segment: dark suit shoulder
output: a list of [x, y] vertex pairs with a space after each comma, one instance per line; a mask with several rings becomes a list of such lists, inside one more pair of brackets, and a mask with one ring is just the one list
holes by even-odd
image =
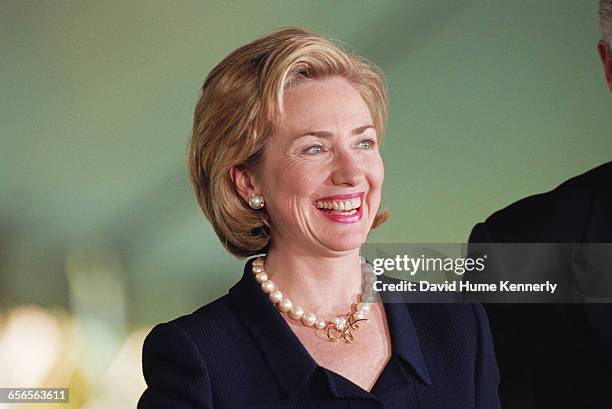
[[220, 322], [223, 316], [230, 314], [230, 304], [228, 299], [228, 295], [220, 297], [205, 305], [201, 306], [189, 314], [185, 314], [168, 322], [173, 323], [182, 327], [189, 332], [201, 325], [211, 325]]
[[187, 315], [165, 323], [157, 324], [147, 336], [143, 344], [142, 357], [143, 374], [148, 387], [141, 396], [137, 405], [138, 409], [183, 409], [199, 407], [204, 408], [213, 407], [212, 400], [210, 373], [203, 353], [206, 349], [199, 345], [192, 331], [186, 330], [190, 327], [181, 324], [190, 322]]
[[495, 241], [504, 242], [577, 242], [584, 240], [589, 221], [594, 208], [601, 202], [609, 202], [612, 183], [612, 162], [608, 162], [566, 181], [551, 191], [524, 198], [492, 214], [485, 222], [489, 232]]
[[168, 322], [181, 328], [193, 341], [203, 355], [208, 355], [208, 352], [216, 350], [219, 344], [226, 345], [231, 344], [237, 339], [241, 338], [242, 329], [239, 324], [238, 319], [232, 308], [228, 295], [225, 295], [207, 304], [200, 307], [191, 313], [176, 318]]
[[[240, 369], [242, 365], [242, 358], [246, 352], [250, 352], [251, 344], [246, 331], [233, 307], [229, 296], [225, 295], [201, 307], [189, 314], [181, 316], [165, 323], [159, 324], [152, 330], [149, 336], [151, 344], [162, 345], [173, 350], [179, 348], [186, 349], [191, 348], [193, 356], [197, 356], [205, 370], [213, 389], [223, 387], [219, 385], [228, 381], [228, 374], [232, 374], [237, 379], [244, 375]], [[153, 354], [147, 355], [143, 354], [143, 362], [148, 359], [153, 361], [158, 359]], [[161, 337], [157, 334], [161, 333], [160, 329], [167, 329]]]

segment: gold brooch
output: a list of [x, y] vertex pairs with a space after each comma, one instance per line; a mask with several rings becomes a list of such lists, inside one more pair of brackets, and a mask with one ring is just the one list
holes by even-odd
[[325, 330], [328, 338], [333, 341], [343, 340], [346, 343], [352, 343], [354, 339], [354, 334], [350, 331], [359, 329], [359, 325], [358, 322], [367, 320], [360, 311], [355, 311], [347, 314], [344, 319], [336, 318], [327, 324]]

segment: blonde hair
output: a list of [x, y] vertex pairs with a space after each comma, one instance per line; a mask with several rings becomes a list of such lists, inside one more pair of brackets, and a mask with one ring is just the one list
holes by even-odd
[[[200, 98], [195, 109], [192, 135], [189, 142], [187, 161], [191, 180], [199, 205], [226, 249], [239, 258], [265, 252], [270, 240], [269, 220], [265, 209], [252, 210], [239, 195], [231, 179], [230, 169], [236, 165], [255, 172], [260, 169], [264, 146], [277, 127], [282, 112], [284, 91], [289, 87], [307, 79], [321, 79], [331, 76], [342, 76], [357, 89], [369, 108], [380, 140], [383, 134], [387, 119], [387, 90], [382, 72], [364, 58], [346, 51], [336, 42], [300, 28], [290, 27], [278, 29], [235, 50], [214, 67], [203, 84]], [[376, 216], [372, 228], [381, 224], [389, 217], [386, 210]]]

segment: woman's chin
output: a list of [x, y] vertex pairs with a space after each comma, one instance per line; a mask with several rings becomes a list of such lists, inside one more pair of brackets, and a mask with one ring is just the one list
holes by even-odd
[[355, 250], [359, 250], [361, 246], [365, 240], [360, 234], [354, 233], [347, 235], [334, 235], [326, 239], [328, 240], [322, 240], [325, 246], [332, 250], [340, 252], [345, 252]]
[[337, 253], [349, 253], [355, 251], [359, 251], [360, 247], [361, 246], [356, 246], [338, 245], [332, 244], [327, 246], [332, 252]]

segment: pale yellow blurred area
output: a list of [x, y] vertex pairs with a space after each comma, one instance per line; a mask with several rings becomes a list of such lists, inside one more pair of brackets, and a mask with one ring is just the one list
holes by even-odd
[[67, 282], [69, 311], [61, 308], [46, 308], [33, 304], [27, 304], [14, 307], [2, 314], [0, 321], [0, 387], [11, 388], [69, 388], [69, 403], [40, 403], [0, 404], [0, 409], [11, 408], [66, 408], [93, 409], [112, 408], [119, 409], [135, 408], [138, 400], [146, 386], [142, 375], [141, 362], [142, 345], [150, 327], [128, 330], [124, 276], [117, 247], [99, 237], [74, 243], [67, 249], [65, 263], [65, 275]]
[[[91, 338], [85, 323], [77, 317], [62, 310], [48, 310], [35, 305], [24, 305], [10, 310], [0, 316], [0, 361], [2, 365], [0, 373], [0, 386], [10, 388], [65, 388], [69, 388], [70, 400], [67, 404], [38, 403], [0, 404], [0, 409], [27, 408], [56, 408], [113, 409], [134, 408], [146, 385], [142, 376], [140, 356], [143, 342], [150, 328], [143, 328], [132, 332], [118, 342], [118, 347], [109, 346], [105, 338]], [[92, 351], [107, 351], [108, 359], [99, 363], [100, 371], [92, 371], [91, 367], [87, 367], [88, 353]]]

